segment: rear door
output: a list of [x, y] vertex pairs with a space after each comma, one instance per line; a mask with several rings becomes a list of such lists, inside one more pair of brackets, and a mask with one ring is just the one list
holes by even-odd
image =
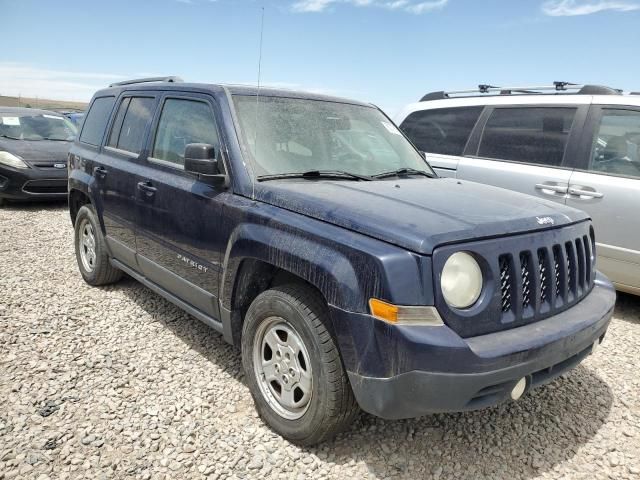
[[222, 185], [214, 185], [184, 170], [184, 155], [186, 145], [192, 143], [205, 143], [213, 145], [222, 165], [221, 142], [216, 120], [216, 105], [213, 98], [205, 94], [172, 92], [164, 95], [154, 123], [153, 133], [149, 141], [149, 155], [138, 179], [137, 189], [138, 261], [143, 274], [155, 283], [210, 317], [219, 318], [218, 302], [218, 277], [221, 266], [224, 240], [224, 230], [222, 224], [222, 208], [226, 190]]
[[157, 94], [127, 93], [120, 97], [114, 117], [100, 157], [101, 162], [93, 171], [102, 201], [103, 215], [107, 243], [114, 257], [131, 267], [136, 268], [135, 254], [136, 250], [135, 228], [136, 222], [136, 173], [146, 156], [144, 147], [157, 102]]
[[594, 221], [597, 245], [598, 266], [621, 290], [640, 292], [640, 107], [611, 106], [592, 106], [584, 136], [580, 163], [570, 178], [568, 204], [588, 212]]
[[445, 177], [455, 177], [458, 164], [473, 130], [483, 110], [483, 106], [470, 106], [466, 107], [440, 108], [416, 111], [407, 116], [400, 127], [416, 146], [420, 150], [426, 154], [426, 159], [439, 175]]
[[465, 150], [465, 157], [458, 164], [457, 177], [463, 179], [492, 185], [556, 201], [565, 204], [572, 168], [571, 163], [588, 106], [528, 106], [495, 106], [487, 108]]

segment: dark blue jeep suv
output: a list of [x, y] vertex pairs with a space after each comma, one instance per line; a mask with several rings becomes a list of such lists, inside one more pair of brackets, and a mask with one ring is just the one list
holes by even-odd
[[122, 82], [95, 94], [69, 159], [69, 199], [79, 271], [90, 285], [117, 282], [123, 271], [215, 329], [240, 348], [247, 381], [260, 415], [274, 430], [294, 442], [308, 445], [324, 440], [350, 423], [360, 409], [385, 418], [398, 420], [430, 413], [474, 409], [521, 397], [529, 389], [549, 381], [578, 364], [602, 341], [612, 314], [616, 295], [609, 281], [595, 270], [594, 233], [589, 217], [577, 210], [510, 191], [453, 179], [438, 178], [417, 150], [378, 108], [365, 103], [311, 94], [249, 87], [189, 84], [172, 77]]

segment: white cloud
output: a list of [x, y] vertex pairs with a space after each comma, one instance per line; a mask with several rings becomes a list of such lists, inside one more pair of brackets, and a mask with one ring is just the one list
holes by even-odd
[[583, 1], [581, 0], [550, 0], [543, 3], [542, 8], [543, 13], [550, 16], [572, 16], [587, 15], [609, 10], [614, 11], [624, 12], [640, 10], [640, 4], [628, 1], [596, 0]]
[[0, 62], [0, 95], [13, 96], [36, 97], [61, 100], [88, 101], [97, 90], [104, 88], [110, 83], [126, 78], [120, 75], [91, 72], [75, 72], [44, 69], [26, 64], [10, 62]]
[[421, 14], [430, 11], [440, 9], [448, 4], [449, 0], [431, 0], [427, 1], [411, 0], [298, 0], [292, 4], [292, 9], [297, 12], [320, 12], [324, 11], [331, 6], [337, 4], [349, 4], [360, 7], [376, 7], [403, 11], [415, 14]]

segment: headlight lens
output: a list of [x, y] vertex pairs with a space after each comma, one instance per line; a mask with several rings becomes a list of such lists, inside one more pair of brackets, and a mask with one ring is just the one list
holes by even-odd
[[19, 157], [9, 152], [4, 151], [0, 151], [0, 164], [6, 165], [15, 168], [21, 169], [25, 169], [29, 168], [27, 164]]
[[452, 307], [460, 309], [472, 306], [478, 299], [482, 291], [483, 281], [482, 273], [479, 265], [471, 254], [464, 252], [457, 252], [450, 256], [443, 268], [441, 278], [441, 288], [445, 301]]

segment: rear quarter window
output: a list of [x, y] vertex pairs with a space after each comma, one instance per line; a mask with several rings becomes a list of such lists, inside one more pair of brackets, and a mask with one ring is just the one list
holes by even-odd
[[469, 137], [484, 107], [480, 106], [462, 107], [425, 110], [413, 112], [402, 123], [400, 127], [404, 132], [421, 151], [431, 153], [460, 156], [463, 152]]
[[102, 140], [106, 126], [110, 117], [115, 101], [115, 96], [107, 96], [105, 97], [99, 97], [94, 100], [84, 121], [79, 141], [83, 143], [95, 146], [99, 146]]
[[558, 166], [562, 164], [569, 135], [577, 109], [561, 107], [519, 107], [517, 108], [497, 108], [493, 111], [484, 128], [478, 152], [478, 157], [550, 166]]

